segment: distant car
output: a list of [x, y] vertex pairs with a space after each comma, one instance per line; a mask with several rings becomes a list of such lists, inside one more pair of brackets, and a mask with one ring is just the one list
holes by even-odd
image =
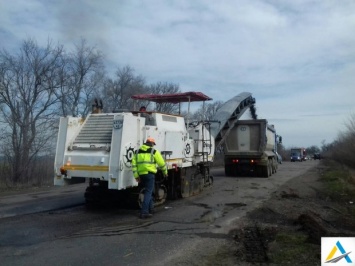
[[316, 160], [318, 159], [319, 161], [321, 158], [321, 157], [320, 153], [315, 153], [313, 159]]
[[292, 154], [291, 157], [291, 162], [296, 162], [297, 161], [302, 162], [302, 157], [298, 154]]

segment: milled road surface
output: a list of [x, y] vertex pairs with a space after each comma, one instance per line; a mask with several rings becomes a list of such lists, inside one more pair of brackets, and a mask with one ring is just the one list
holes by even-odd
[[56, 187], [36, 189], [35, 188], [27, 191], [22, 191], [0, 194], [0, 218], [3, 218], [21, 215], [41, 212], [66, 208], [67, 208], [85, 204], [84, 193], [87, 184], [77, 184], [72, 186], [62, 187]]
[[138, 209], [109, 208], [98, 210], [87, 209], [83, 204], [84, 185], [77, 185], [71, 187], [48, 189], [48, 191], [32, 192], [28, 194], [7, 196], [0, 196], [0, 257], [1, 265], [146, 265], [207, 265], [210, 256], [219, 252], [229, 252], [227, 248], [233, 240], [229, 233], [237, 225], [240, 218], [263, 203], [271, 194], [287, 181], [303, 174], [310, 168], [317, 165], [316, 160], [299, 163], [285, 162], [279, 166], [278, 172], [269, 178], [261, 178], [243, 177], [239, 178], [225, 177], [223, 168], [213, 168], [214, 185], [197, 196], [170, 202], [157, 208], [157, 212], [152, 219], [143, 220], [137, 219]]

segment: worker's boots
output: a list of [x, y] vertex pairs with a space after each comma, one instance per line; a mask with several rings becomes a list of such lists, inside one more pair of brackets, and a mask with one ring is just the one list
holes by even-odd
[[151, 218], [153, 215], [149, 213], [145, 214], [140, 214], [139, 218], [142, 219], [144, 219]]

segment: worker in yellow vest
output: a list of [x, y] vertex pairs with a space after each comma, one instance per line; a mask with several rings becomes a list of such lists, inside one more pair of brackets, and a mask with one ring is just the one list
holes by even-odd
[[166, 164], [161, 154], [158, 150], [154, 149], [154, 145], [156, 145], [154, 138], [148, 137], [145, 143], [138, 149], [133, 157], [132, 162], [132, 168], [133, 174], [137, 182], [141, 182], [141, 183], [145, 189], [144, 192], [144, 198], [141, 209], [140, 215], [140, 219], [151, 218], [153, 213], [154, 205], [152, 194], [153, 194], [155, 181], [155, 175], [158, 169], [162, 171], [163, 175], [166, 177], [168, 174]]

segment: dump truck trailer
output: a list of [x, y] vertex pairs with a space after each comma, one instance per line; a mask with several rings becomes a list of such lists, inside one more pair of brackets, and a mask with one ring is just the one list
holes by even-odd
[[277, 146], [277, 138], [276, 131], [273, 125], [269, 125], [267, 119], [254, 119], [252, 120], [238, 120], [234, 125], [226, 139], [223, 145], [224, 155], [225, 174], [228, 176], [240, 176], [249, 175], [259, 177], [268, 177], [277, 171], [278, 166], [276, 150]]

